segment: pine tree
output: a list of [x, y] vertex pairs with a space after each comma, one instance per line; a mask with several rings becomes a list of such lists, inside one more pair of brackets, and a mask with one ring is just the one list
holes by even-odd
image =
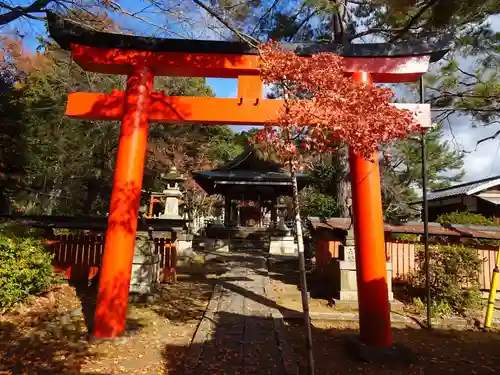
[[[422, 187], [421, 143], [417, 139], [412, 138], [396, 142], [386, 147], [380, 161], [381, 170], [384, 213], [386, 218], [408, 219], [417, 217], [418, 213], [412, 203], [419, 197]], [[427, 137], [427, 163], [428, 189], [435, 189], [447, 187], [461, 180], [464, 174], [464, 156], [463, 152], [456, 150], [449, 141], [442, 141], [443, 131], [441, 125], [428, 132]]]

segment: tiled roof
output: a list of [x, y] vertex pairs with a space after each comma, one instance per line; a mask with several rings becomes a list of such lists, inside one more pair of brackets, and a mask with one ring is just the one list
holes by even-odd
[[479, 195], [478, 194], [478, 198], [479, 198], [486, 201], [491, 203], [495, 205], [500, 205], [500, 197], [486, 197]]
[[[451, 225], [442, 225], [438, 223], [429, 223], [429, 235], [448, 236], [457, 236], [487, 239], [500, 239], [500, 227], [496, 226], [468, 226], [455, 224]], [[348, 230], [352, 219], [347, 218], [332, 218], [324, 220], [310, 216], [309, 221], [313, 230], [324, 229], [332, 229]], [[398, 225], [385, 223], [384, 228], [385, 232], [394, 233], [423, 234], [423, 222], [407, 222], [409, 223], [399, 224]]]
[[466, 195], [472, 195], [487, 189], [500, 183], [500, 176], [495, 176], [484, 179], [461, 184], [453, 186], [448, 188], [435, 190], [428, 193], [428, 200], [436, 200], [455, 196]]

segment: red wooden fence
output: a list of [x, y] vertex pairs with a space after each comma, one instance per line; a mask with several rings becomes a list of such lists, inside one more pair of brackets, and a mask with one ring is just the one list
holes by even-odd
[[[85, 235], [58, 235], [46, 242], [52, 247], [55, 254], [53, 263], [56, 270], [63, 272], [68, 279], [91, 279], [97, 274], [104, 246], [104, 235]], [[392, 278], [394, 283], [400, 283], [406, 281], [410, 273], [416, 269], [416, 243], [408, 241], [386, 241], [386, 256], [392, 263]], [[161, 270], [160, 281], [170, 283], [175, 282], [176, 278], [175, 266], [176, 260], [175, 240], [164, 238], [155, 238], [155, 251], [159, 254]], [[478, 276], [481, 288], [489, 291], [491, 275], [494, 267], [498, 247], [478, 246], [477, 251], [480, 258], [484, 260]], [[332, 259], [339, 257], [339, 247], [342, 243], [340, 240], [319, 240], [316, 245], [317, 265], [326, 264]]]
[[[387, 259], [392, 262], [392, 279], [393, 283], [402, 283], [406, 282], [411, 272], [415, 270], [417, 266], [416, 257], [417, 254], [416, 247], [421, 244], [409, 241], [388, 241], [385, 243]], [[485, 290], [489, 290], [491, 281], [491, 277], [495, 262], [498, 248], [493, 246], [479, 246], [476, 248], [479, 258], [483, 260], [478, 277], [481, 289]], [[340, 240], [322, 239], [317, 241], [316, 246], [316, 265], [325, 265], [333, 258], [338, 258], [339, 254], [339, 246], [343, 244]]]
[[407, 281], [410, 273], [416, 269], [416, 260], [415, 243], [401, 241], [387, 242], [385, 243], [386, 249], [386, 255], [388, 260], [392, 262], [392, 279], [393, 283], [403, 283]]
[[[58, 235], [46, 242], [53, 249], [55, 256], [53, 262], [54, 269], [59, 272], [62, 272], [66, 278], [75, 280], [88, 279], [92, 279], [97, 273], [99, 268], [104, 247], [105, 239], [103, 235], [86, 235]], [[175, 266], [176, 262], [176, 257], [175, 240], [164, 238], [154, 238], [155, 251], [160, 257], [160, 281], [170, 283], [175, 282], [176, 278]]]
[[[393, 282], [404, 282], [412, 271], [416, 269], [417, 265], [415, 260], [416, 252], [416, 246], [421, 244], [408, 241], [395, 241], [393, 242], [386, 242], [386, 249], [388, 254], [391, 254]], [[491, 276], [494, 268], [498, 247], [494, 246], [477, 245], [476, 249], [478, 256], [483, 262], [481, 265], [478, 278], [481, 290], [489, 290], [491, 286]], [[500, 291], [500, 285], [498, 290]]]

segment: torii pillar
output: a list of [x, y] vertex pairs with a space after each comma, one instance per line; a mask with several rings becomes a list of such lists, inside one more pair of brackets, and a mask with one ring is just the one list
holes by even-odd
[[[356, 257], [356, 272], [358, 289], [360, 337], [363, 343], [374, 347], [388, 347], [392, 345], [392, 338], [386, 266], [386, 259], [382, 205], [380, 175], [378, 161], [378, 153], [374, 153], [371, 161], [349, 149], [349, 165], [351, 177], [352, 193], [352, 213], [354, 230]], [[370, 73], [362, 72], [353, 73], [353, 79], [361, 84], [373, 85]]]
[[153, 86], [154, 76], [149, 68], [144, 65], [136, 65], [127, 79], [124, 110], [118, 148], [106, 238], [99, 283], [98, 300], [95, 315], [95, 322], [93, 336], [97, 338], [106, 338], [120, 336], [125, 328], [131, 274], [142, 185], [144, 164], [147, 148], [148, 120], [150, 101], [150, 96]]

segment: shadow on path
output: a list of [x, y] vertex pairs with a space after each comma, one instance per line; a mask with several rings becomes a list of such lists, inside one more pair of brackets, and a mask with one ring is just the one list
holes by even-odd
[[[441, 375], [448, 373], [463, 375], [477, 374], [481, 375], [496, 374], [500, 369], [500, 336], [498, 332], [463, 331], [448, 331], [438, 330], [431, 332], [415, 327], [397, 325], [393, 327], [394, 342], [407, 348], [402, 355], [378, 362], [367, 363], [360, 361], [347, 345], [348, 339], [359, 334], [357, 323], [333, 322], [316, 322], [312, 328], [316, 375], [350, 374], [359, 375], [373, 375]], [[204, 342], [191, 344], [190, 353], [196, 352], [197, 356], [188, 356], [184, 364], [165, 368], [163, 375], [236, 375], [258, 374], [271, 375], [307, 374], [305, 345], [303, 325], [296, 320], [285, 323], [286, 336], [290, 343], [292, 351], [291, 363], [287, 363], [288, 371], [283, 364], [277, 334], [273, 326], [277, 320], [268, 318], [220, 312], [213, 319], [213, 329]], [[179, 348], [168, 346], [163, 350], [166, 363], [174, 362], [169, 353], [177, 353]]]
[[235, 256], [224, 256], [229, 272], [217, 279], [212, 298], [191, 344], [190, 349], [181, 368], [168, 368], [168, 363], [175, 363], [168, 357], [170, 352], [176, 352], [171, 348], [166, 348], [165, 357], [169, 374], [194, 374], [198, 375], [207, 374], [273, 374], [277, 375], [296, 374], [286, 366], [293, 365], [288, 347], [283, 345], [283, 325], [277, 304], [266, 296], [267, 277], [265, 273], [265, 259], [259, 255], [239, 254]]

